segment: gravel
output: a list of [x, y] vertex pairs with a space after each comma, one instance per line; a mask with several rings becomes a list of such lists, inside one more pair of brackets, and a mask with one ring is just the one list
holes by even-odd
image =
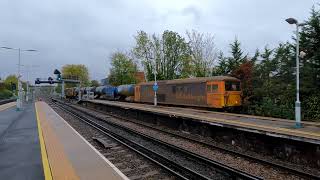
[[154, 137], [158, 139], [169, 143], [195, 153], [211, 159], [220, 162], [229, 166], [237, 169], [242, 170], [253, 175], [259, 176], [265, 179], [301, 179], [303, 178], [293, 175], [286, 171], [256, 162], [247, 159], [242, 157], [236, 156], [232, 154], [215, 149], [206, 147], [196, 143], [161, 132], [148, 128], [144, 126], [117, 118], [110, 117], [110, 116], [99, 112], [87, 109], [82, 107], [76, 106], [78, 108], [84, 110], [102, 118], [103, 118], [107, 121], [112, 121], [131, 128], [140, 132]]
[[[176, 179], [169, 172], [154, 164], [147, 159], [134, 152], [111, 138], [105, 135], [84, 123], [75, 118], [74, 117], [53, 105], [51, 105], [56, 112], [61, 116], [75, 129], [91, 144], [102, 154], [130, 179]], [[111, 148], [105, 148], [99, 143], [93, 139], [93, 137], [102, 139], [103, 141], [108, 143]]]
[[113, 132], [132, 141], [137, 143], [142, 146], [167, 158], [170, 160], [190, 169], [195, 170], [199, 173], [204, 175], [212, 179], [231, 179], [229, 175], [216, 168], [212, 166], [209, 165], [211, 164], [204, 163], [198, 159], [182, 153], [167, 147], [158, 143], [156, 143], [144, 138], [142, 138], [138, 135], [136, 135], [120, 128], [116, 128], [105, 121], [102, 122], [98, 120], [91, 118], [90, 119], [98, 123]]

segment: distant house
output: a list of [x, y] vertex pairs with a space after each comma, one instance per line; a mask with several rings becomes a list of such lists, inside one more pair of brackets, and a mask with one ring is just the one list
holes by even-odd
[[145, 77], [145, 76], [144, 72], [136, 72], [135, 74], [135, 78], [137, 83], [144, 82], [146, 82]]

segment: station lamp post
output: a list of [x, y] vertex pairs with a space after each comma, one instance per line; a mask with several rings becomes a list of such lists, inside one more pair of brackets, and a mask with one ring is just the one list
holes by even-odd
[[302, 26], [307, 25], [304, 23], [299, 23], [296, 19], [292, 18], [289, 18], [285, 20], [290, 24], [295, 24], [296, 26], [296, 95], [295, 110], [295, 114], [296, 128], [301, 128], [301, 103], [299, 97], [299, 27]]
[[154, 75], [154, 83], [153, 87], [154, 93], [154, 106], [157, 106], [157, 92], [158, 88], [157, 79], [157, 63], [155, 59]]
[[149, 59], [154, 59], [154, 66], [153, 71], [154, 79], [154, 83], [152, 87], [154, 92], [154, 106], [157, 106], [157, 92], [159, 87], [157, 83], [157, 72], [158, 74], [157, 69], [157, 63], [156, 58], [154, 58], [150, 56]]
[[35, 52], [37, 50], [32, 49], [28, 49], [24, 50], [19, 48], [3, 47], [1, 47], [2, 49], [13, 50], [18, 51], [18, 78], [17, 76], [18, 80], [18, 91], [17, 106], [16, 104], [18, 112], [21, 109], [22, 105], [22, 91], [21, 93], [22, 87], [20, 79], [21, 76], [20, 71], [21, 62], [20, 61], [21, 58], [20, 57], [21, 51]]
[[30, 84], [29, 77], [30, 70], [31, 68], [40, 67], [37, 65], [20, 65], [26, 67], [27, 75], [27, 82], [26, 86], [27, 84], [26, 95], [26, 100], [28, 103], [30, 95], [30, 91], [29, 84]]
[[157, 92], [158, 88], [157, 77], [157, 70], [155, 66], [154, 71], [154, 82], [153, 86], [154, 96], [154, 104], [156, 107], [157, 103]]

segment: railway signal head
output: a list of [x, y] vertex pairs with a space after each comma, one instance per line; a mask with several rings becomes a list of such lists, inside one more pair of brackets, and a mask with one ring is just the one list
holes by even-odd
[[57, 69], [55, 69], [54, 72], [55, 75], [61, 74], [61, 72]]
[[61, 79], [61, 74], [58, 74], [57, 76], [57, 80], [60, 81], [61, 81], [62, 77]]
[[11, 90], [14, 91], [16, 90], [16, 84], [11, 82]]
[[35, 84], [40, 84], [40, 78], [36, 78]]
[[54, 82], [53, 83], [53, 78], [51, 77], [48, 78], [49, 84], [53, 84]]
[[55, 68], [54, 73], [56, 76], [57, 77], [56, 80], [61, 81], [62, 80], [61, 76], [61, 72], [57, 69], [56, 70]]

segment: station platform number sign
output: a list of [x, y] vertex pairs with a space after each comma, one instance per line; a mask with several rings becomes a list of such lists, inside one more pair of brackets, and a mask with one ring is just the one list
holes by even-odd
[[159, 88], [157, 83], [155, 82], [153, 86], [153, 89], [155, 92], [159, 90], [157, 89]]

